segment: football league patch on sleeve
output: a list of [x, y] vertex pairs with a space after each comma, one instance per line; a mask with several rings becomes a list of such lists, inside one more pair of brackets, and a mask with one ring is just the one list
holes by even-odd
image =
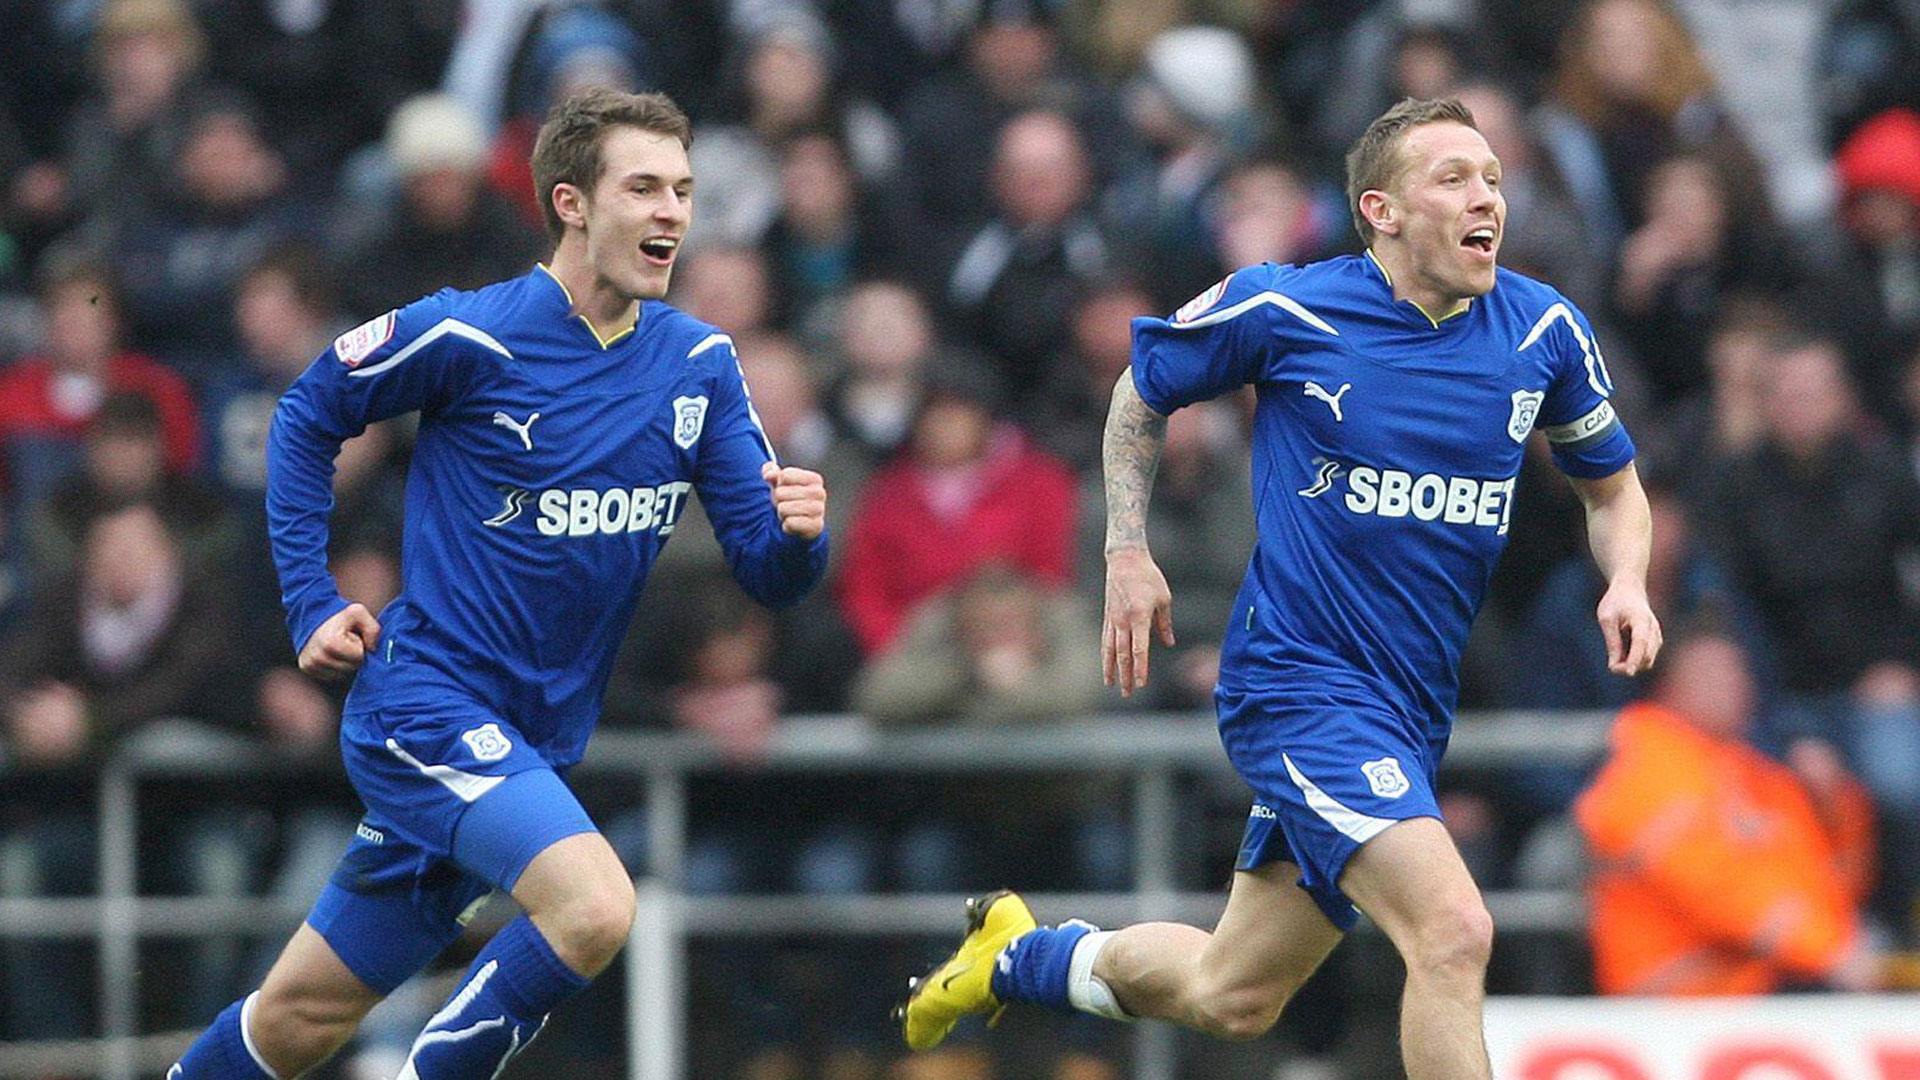
[[1223, 296], [1229, 283], [1232, 279], [1232, 275], [1228, 275], [1192, 299], [1177, 310], [1172, 320], [1176, 323], [1183, 323], [1191, 321], [1211, 309]]
[[397, 320], [397, 310], [392, 310], [365, 323], [337, 337], [334, 342], [334, 350], [340, 362], [350, 368], [356, 368], [392, 338]]

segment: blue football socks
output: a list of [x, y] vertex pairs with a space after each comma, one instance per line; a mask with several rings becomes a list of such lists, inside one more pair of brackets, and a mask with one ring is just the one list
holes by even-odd
[[258, 991], [241, 1001], [236, 1001], [223, 1010], [167, 1074], [167, 1080], [278, 1080], [258, 1055], [244, 1026], [258, 995]]
[[1003, 1003], [1021, 1002], [1069, 1013], [1076, 1011], [1069, 997], [1069, 978], [1075, 946], [1095, 928], [1076, 919], [1052, 927], [1039, 927], [1020, 936], [999, 957], [989, 985], [994, 996]]
[[528, 917], [522, 914], [499, 932], [475, 959], [458, 991], [425, 1026], [397, 1080], [460, 1080], [492, 1076], [539, 1032], [552, 1008], [587, 986], [589, 980], [567, 968]]

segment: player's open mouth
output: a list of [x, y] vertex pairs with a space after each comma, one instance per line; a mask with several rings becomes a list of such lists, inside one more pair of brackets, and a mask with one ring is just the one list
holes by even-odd
[[670, 236], [657, 236], [645, 239], [639, 245], [642, 256], [649, 262], [657, 266], [669, 266], [677, 253], [679, 238]]
[[1491, 226], [1484, 226], [1468, 233], [1462, 240], [1462, 246], [1483, 256], [1489, 258], [1493, 257], [1496, 240], [1496, 232]]

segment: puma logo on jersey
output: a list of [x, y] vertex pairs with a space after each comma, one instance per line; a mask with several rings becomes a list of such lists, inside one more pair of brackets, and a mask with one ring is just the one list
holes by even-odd
[[1303, 388], [1303, 394], [1325, 402], [1331, 409], [1337, 422], [1344, 422], [1340, 398], [1353, 387], [1351, 383], [1343, 383], [1337, 391], [1330, 394], [1318, 382], [1306, 381]]
[[1485, 480], [1463, 477], [1449, 477], [1432, 473], [1417, 475], [1400, 470], [1355, 466], [1348, 473], [1348, 490], [1343, 502], [1351, 512], [1390, 518], [1411, 517], [1421, 521], [1441, 521], [1447, 524], [1495, 528], [1498, 535], [1505, 535], [1509, 528], [1516, 478]]
[[540, 418], [541, 414], [537, 411], [530, 414], [525, 423], [517, 422], [504, 411], [496, 411], [491, 418], [494, 425], [506, 427], [518, 434], [526, 450], [533, 450], [533, 445], [530, 436], [530, 429], [533, 423]]
[[672, 532], [692, 486], [688, 481], [676, 481], [652, 487], [616, 487], [603, 490], [589, 489], [550, 489], [542, 492], [537, 501], [540, 516], [535, 524], [542, 535], [575, 537], [637, 532], [651, 529], [664, 536]]

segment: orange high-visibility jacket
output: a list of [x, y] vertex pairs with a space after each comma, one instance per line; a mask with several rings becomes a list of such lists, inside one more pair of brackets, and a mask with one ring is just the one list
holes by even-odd
[[1871, 881], [1873, 819], [1870, 804], [1860, 785], [1851, 782], [1833, 806], [1817, 807], [1797, 775], [1738, 740], [1715, 737], [1664, 707], [1640, 702], [1622, 711], [1612, 735], [1612, 755], [1574, 809], [1593, 856], [1591, 930], [1599, 988], [1609, 994], [1713, 995], [1767, 993], [1788, 977], [1817, 978], [1831, 969], [1859, 932], [1858, 909]]

